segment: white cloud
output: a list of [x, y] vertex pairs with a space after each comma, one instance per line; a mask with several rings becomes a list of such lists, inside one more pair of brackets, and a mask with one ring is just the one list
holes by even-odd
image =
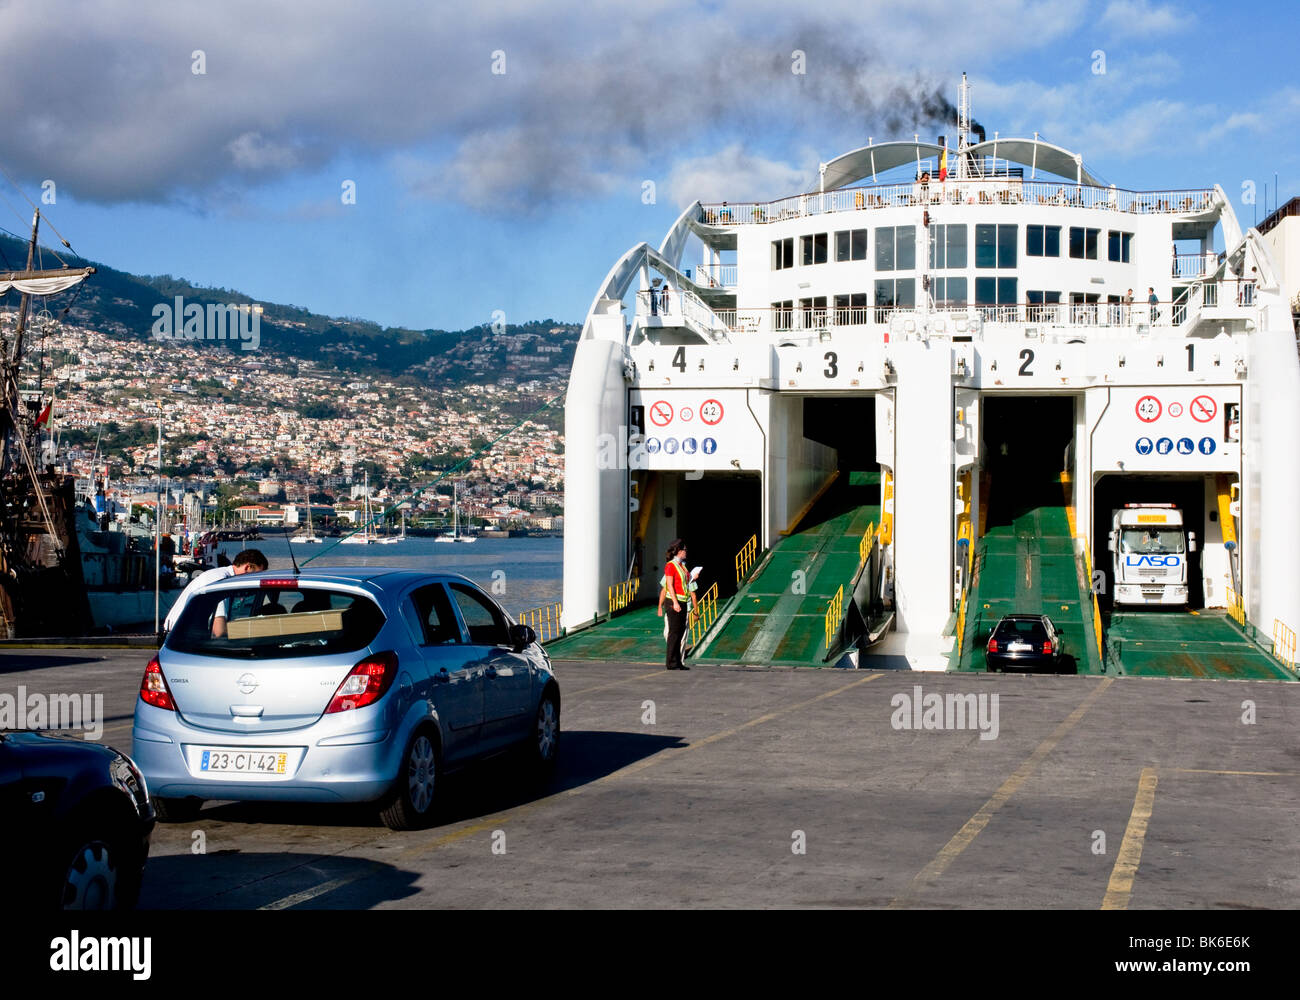
[[1133, 41], [1140, 41], [1141, 37], [1183, 30], [1196, 23], [1196, 18], [1186, 5], [1180, 8], [1173, 5], [1153, 5], [1147, 0], [1111, 0], [1102, 16], [1101, 23], [1107, 27], [1131, 36]]
[[696, 199], [705, 202], [722, 202], [767, 201], [809, 189], [808, 171], [786, 163], [765, 158], [747, 151], [741, 143], [734, 143], [713, 154], [680, 161], [669, 172], [667, 182], [668, 195], [682, 208]]

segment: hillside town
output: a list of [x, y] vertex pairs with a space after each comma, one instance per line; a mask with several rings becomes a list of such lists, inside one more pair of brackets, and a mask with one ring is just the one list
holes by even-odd
[[[109, 496], [118, 506], [151, 518], [159, 491], [167, 493], [167, 518], [219, 526], [302, 524], [309, 508], [318, 528], [358, 519], [368, 487], [372, 509], [386, 510], [395, 521], [399, 502], [411, 527], [440, 527], [449, 522], [454, 480], [462, 525], [560, 532], [563, 503], [562, 373], [556, 372], [560, 347], [540, 334], [507, 332], [487, 342], [469, 342], [412, 372], [396, 377], [350, 372], [318, 359], [230, 350], [213, 343], [111, 336], [92, 328], [48, 319], [40, 327], [40, 352], [33, 351], [25, 388], [39, 387], [39, 398], [52, 402], [45, 459], [91, 483], [107, 478]], [[459, 362], [461, 381], [450, 381], [447, 369]]]

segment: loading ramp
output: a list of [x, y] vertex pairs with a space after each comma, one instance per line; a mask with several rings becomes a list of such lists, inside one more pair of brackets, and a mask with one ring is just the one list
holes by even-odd
[[1295, 676], [1264, 648], [1250, 639], [1223, 609], [1207, 609], [1191, 612], [1159, 609], [1112, 612], [1106, 638], [1111, 671], [1119, 675], [1271, 680], [1294, 680]]
[[[664, 619], [658, 616], [655, 601], [613, 615], [597, 624], [571, 632], [546, 644], [547, 653], [552, 659], [580, 661], [658, 663], [662, 665], [665, 659]], [[654, 589], [656, 602], [658, 590], [656, 585]]]
[[991, 631], [1003, 614], [1047, 614], [1062, 635], [1071, 669], [1083, 674], [1104, 672], [1096, 635], [1092, 595], [1082, 547], [1077, 545], [1071, 526], [1068, 479], [1059, 475], [1053, 481], [989, 483], [985, 506], [987, 517], [985, 533], [978, 541], [959, 650], [957, 670], [986, 671], [984, 646]]
[[[690, 658], [697, 663], [805, 666], [823, 665], [837, 643], [862, 562], [864, 535], [881, 520], [881, 474], [877, 471], [855, 471], [839, 475], [788, 535], [778, 540], [763, 556]], [[832, 612], [830, 650], [828, 646], [828, 610], [839, 594], [838, 615]]]

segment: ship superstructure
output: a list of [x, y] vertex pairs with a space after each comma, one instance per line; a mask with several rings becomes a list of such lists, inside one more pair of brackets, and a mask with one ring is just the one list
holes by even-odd
[[1300, 368], [1287, 288], [1260, 233], [1242, 228], [1221, 186], [1135, 192], [1101, 182], [1078, 154], [1042, 140], [972, 137], [965, 81], [956, 143], [874, 142], [822, 164], [815, 189], [771, 201], [689, 205], [657, 247], [639, 243], [617, 261], [596, 293], [578, 347], [567, 401], [564, 623], [571, 630], [616, 610], [616, 586], [656, 588], [669, 539], [687, 537], [691, 562], [712, 567], [721, 608], [738, 589], [751, 606], [730, 605], [733, 659], [779, 661], [803, 615], [814, 660], [869, 640], [925, 669], [955, 664], [980, 615], [1058, 601], [1080, 644], [1103, 652], [1098, 602], [1107, 603], [1112, 512], [1130, 503], [1175, 504], [1200, 542], [1189, 563], [1189, 605], [1225, 609], [1263, 629], [1300, 623], [1300, 468], [1288, 457], [1300, 419]]

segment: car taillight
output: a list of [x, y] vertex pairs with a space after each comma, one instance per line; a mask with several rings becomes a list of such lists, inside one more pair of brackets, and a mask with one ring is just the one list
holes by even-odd
[[396, 674], [398, 662], [396, 654], [390, 651], [371, 656], [356, 664], [338, 687], [326, 710], [326, 714], [335, 713], [360, 708], [378, 701], [391, 686]]
[[996, 653], [998, 650], [998, 645], [995, 639], [990, 639], [987, 647], [987, 651], [991, 653]]
[[155, 655], [148, 663], [141, 683], [140, 698], [147, 704], [161, 709], [175, 711], [175, 705], [164, 676], [158, 659]]
[[1051, 641], [1046, 641], [1043, 645], [1042, 652], [1045, 654], [1051, 654], [1053, 651], [1053, 645]]

